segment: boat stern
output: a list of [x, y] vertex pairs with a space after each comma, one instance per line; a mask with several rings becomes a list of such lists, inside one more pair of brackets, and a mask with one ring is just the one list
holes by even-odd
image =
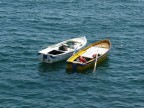
[[40, 53], [38, 53], [39, 57], [39, 59], [41, 62], [48, 63], [52, 63], [53, 61], [54, 56], [49, 55]]

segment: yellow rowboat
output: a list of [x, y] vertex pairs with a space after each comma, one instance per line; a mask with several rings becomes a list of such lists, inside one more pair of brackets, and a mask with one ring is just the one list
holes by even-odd
[[76, 53], [67, 60], [67, 67], [66, 67], [68, 71], [76, 70], [77, 71], [82, 71], [88, 68], [93, 67], [94, 67], [94, 63], [96, 62], [96, 58], [94, 57], [97, 57], [97, 64], [98, 64], [104, 60], [107, 56], [109, 51], [110, 51], [111, 45], [111, 43], [109, 39], [105, 39], [107, 40], [102, 40], [89, 45], [89, 46], [86, 47]]

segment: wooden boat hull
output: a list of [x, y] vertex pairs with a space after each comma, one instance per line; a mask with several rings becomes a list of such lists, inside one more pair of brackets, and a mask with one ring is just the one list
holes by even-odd
[[[90, 68], [94, 66], [95, 61], [90, 62], [92, 63], [84, 64], [74, 64], [69, 62], [68, 64], [67, 62], [67, 67], [66, 67], [68, 71], [73, 71], [71, 70], [79, 71], [83, 71]], [[100, 59], [97, 61], [97, 64], [99, 64], [105, 60], [107, 58], [108, 54], [105, 55]]]
[[[94, 67], [95, 59], [91, 60], [89, 61], [91, 62], [83, 63], [75, 62], [74, 59], [76, 59], [78, 56], [83, 55], [85, 55], [83, 53], [92, 46], [98, 43], [93, 43], [95, 44], [92, 44], [78, 52], [67, 60], [67, 67], [66, 67], [68, 71], [73, 71], [71, 70], [79, 71], [83, 71], [89, 68]], [[109, 44], [109, 48], [107, 52], [106, 52], [97, 59], [97, 64], [99, 64], [105, 60], [107, 58], [109, 50], [110, 50], [111, 44], [109, 40], [104, 40], [100, 42], [102, 42], [107, 41]]]

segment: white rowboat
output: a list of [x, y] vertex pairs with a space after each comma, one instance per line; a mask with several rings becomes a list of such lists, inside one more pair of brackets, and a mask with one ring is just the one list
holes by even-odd
[[68, 59], [69, 57], [73, 55], [73, 53], [74, 53], [82, 48], [86, 45], [87, 41], [87, 40], [84, 35], [83, 37], [75, 38], [64, 41], [54, 45], [48, 46], [47, 48], [43, 49], [42, 50], [38, 52], [40, 61], [43, 62], [48, 63], [52, 63]]

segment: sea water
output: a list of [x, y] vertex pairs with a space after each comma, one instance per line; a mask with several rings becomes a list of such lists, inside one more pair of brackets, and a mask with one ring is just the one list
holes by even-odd
[[[144, 0], [0, 0], [0, 108], [143, 108], [144, 106], [144, 32]], [[53, 44], [60, 42], [67, 39], [73, 38], [85, 35], [88, 40], [87, 45], [103, 39], [111, 39], [112, 47], [108, 57], [104, 62], [96, 67], [95, 77], [93, 73], [93, 68], [85, 71], [85, 73], [67, 73], [66, 68], [66, 61], [64, 61], [52, 64], [39, 63], [37, 52], [41, 49]]]

